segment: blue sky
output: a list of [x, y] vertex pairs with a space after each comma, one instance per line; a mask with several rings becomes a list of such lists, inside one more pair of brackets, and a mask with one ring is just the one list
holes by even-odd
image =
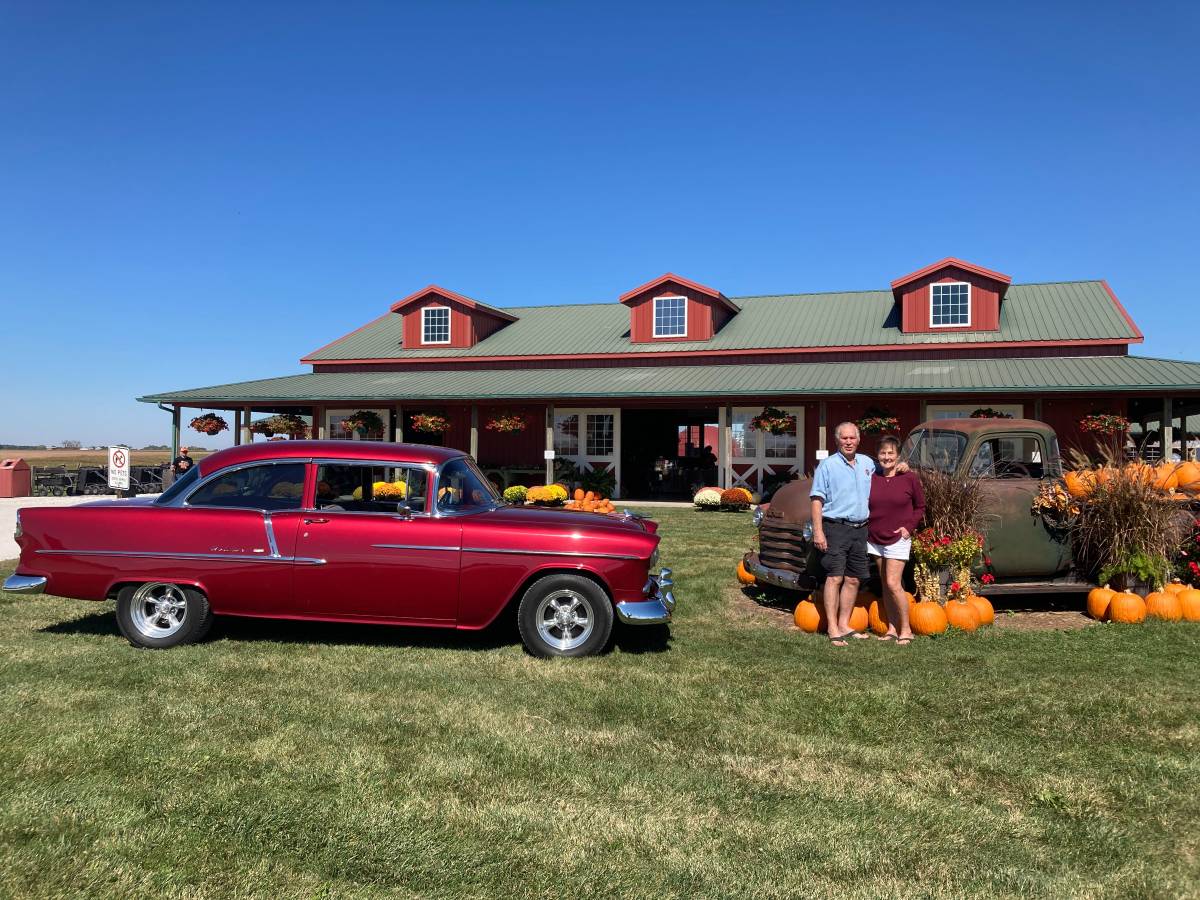
[[1185, 4], [739, 4], [59, 3], [38, 1], [0, 4], [0, 379], [0, 442], [165, 442], [169, 416], [133, 399], [145, 393], [301, 372], [298, 357], [383, 312], [390, 302], [432, 281], [497, 305], [603, 301], [669, 269], [735, 295], [873, 288], [945, 255], [961, 256], [1028, 282], [1106, 277], [1148, 337], [1139, 354], [1200, 360], [1195, 278], [1200, 200], [1200, 77], [1194, 64], [1200, 12]]

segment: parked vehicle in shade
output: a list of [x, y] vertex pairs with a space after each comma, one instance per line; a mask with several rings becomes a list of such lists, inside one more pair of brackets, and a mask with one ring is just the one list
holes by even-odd
[[18, 512], [19, 565], [3, 589], [89, 600], [115, 600], [119, 629], [137, 647], [165, 648], [202, 639], [216, 615], [441, 627], [475, 631], [488, 626], [509, 604], [516, 604], [520, 636], [531, 653], [541, 656], [584, 656], [606, 646], [616, 619], [630, 625], [668, 623], [675, 603], [669, 569], [654, 573], [660, 540], [655, 523], [630, 514], [600, 514], [506, 506], [471, 457], [459, 451], [431, 446], [339, 441], [290, 441], [238, 446], [204, 458], [158, 498], [93, 502], [71, 507], [32, 507]]
[[[1044, 480], [1062, 475], [1059, 445], [1053, 428], [1039, 421], [1023, 419], [945, 419], [923, 422], [909, 433], [899, 457], [915, 469], [929, 468], [982, 480], [991, 520], [987, 530], [986, 548], [996, 582], [987, 587], [988, 594], [1077, 591], [1086, 584], [1073, 575], [1070, 548], [1063, 532], [1048, 527], [1042, 518], [1032, 514], [1032, 502]], [[810, 497], [811, 479], [798, 479], [779, 489], [758, 515], [760, 549], [744, 555], [744, 567], [759, 583], [789, 590], [812, 591], [820, 581], [819, 566], [813, 553]]]

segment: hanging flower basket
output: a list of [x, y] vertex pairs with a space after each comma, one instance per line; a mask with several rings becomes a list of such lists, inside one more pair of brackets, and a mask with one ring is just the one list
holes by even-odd
[[1005, 419], [1014, 418], [1011, 414], [1002, 412], [990, 407], [985, 407], [976, 409], [970, 413], [970, 418], [977, 419]]
[[438, 415], [426, 414], [413, 415], [412, 422], [412, 430], [419, 433], [433, 434], [434, 433], [443, 433], [449, 430], [451, 426], [448, 420], [444, 417]]
[[529, 426], [525, 417], [519, 414], [501, 413], [496, 415], [485, 424], [485, 429], [506, 434], [523, 432]]
[[356, 431], [361, 437], [373, 432], [382, 432], [384, 427], [382, 419], [376, 412], [369, 410], [359, 410], [340, 422], [342, 428], [349, 431]]
[[1096, 412], [1084, 417], [1079, 420], [1078, 425], [1080, 431], [1097, 435], [1112, 436], [1123, 434], [1128, 431], [1130, 424], [1129, 420], [1122, 416], [1114, 414]]
[[761, 413], [751, 419], [749, 427], [754, 430], [763, 431], [775, 435], [781, 435], [794, 431], [796, 427], [796, 417], [785, 413], [777, 408], [766, 406]]
[[308, 432], [308, 427], [299, 416], [291, 414], [276, 414], [264, 419], [257, 420], [251, 423], [249, 427], [251, 433], [264, 435], [268, 437], [275, 435], [287, 435], [295, 439], [306, 437]]
[[190, 427], [196, 431], [210, 436], [214, 436], [223, 431], [228, 429], [228, 423], [221, 417], [213, 413], [206, 413], [191, 420]]
[[862, 434], [881, 434], [897, 432], [899, 428], [899, 419], [889, 410], [872, 407], [867, 410], [865, 416], [856, 422]]

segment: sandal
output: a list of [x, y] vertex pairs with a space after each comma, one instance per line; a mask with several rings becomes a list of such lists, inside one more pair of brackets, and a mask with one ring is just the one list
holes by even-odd
[[909, 637], [907, 638], [896, 638], [895, 642], [897, 646], [907, 646], [913, 642], [913, 638]]
[[886, 634], [879, 636], [875, 639], [880, 642], [889, 642], [897, 640], [897, 636], [892, 634]]
[[852, 637], [859, 640], [869, 639], [872, 636], [859, 630], [850, 630], [843, 635], [843, 638], [848, 637]]

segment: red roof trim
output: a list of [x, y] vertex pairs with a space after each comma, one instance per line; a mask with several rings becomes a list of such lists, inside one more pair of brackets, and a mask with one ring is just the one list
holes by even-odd
[[432, 284], [394, 303], [390, 308], [391, 312], [398, 312], [403, 308], [432, 294], [436, 294], [445, 299], [457, 302], [471, 309], [475, 309], [484, 314], [508, 321], [517, 321], [516, 317], [495, 308], [484, 305], [465, 296]]
[[1144, 340], [1144, 336], [1123, 305], [1112, 290], [1107, 281], [1102, 279], [1101, 284], [1112, 300], [1118, 310], [1132, 330], [1137, 336], [1137, 342]]
[[890, 288], [894, 291], [904, 285], [944, 268], [953, 266], [983, 277], [991, 279], [1009, 286], [1012, 282], [1011, 276], [991, 270], [982, 267], [957, 258], [948, 257], [909, 274], [891, 282]]
[[330, 360], [302, 358], [301, 363], [326, 365], [394, 364], [403, 366], [455, 362], [517, 362], [535, 360], [550, 360], [654, 358], [672, 359], [682, 357], [709, 358], [715, 356], [755, 356], [787, 353], [804, 354], [814, 353], [904, 351], [928, 350], [934, 353], [943, 349], [1003, 348], [1041, 346], [1073, 347], [1141, 343], [1144, 339], [1139, 332], [1138, 338], [1112, 338], [1065, 341], [1006, 341], [928, 344], [887, 344], [809, 347], [793, 347], [676, 351], [664, 351], [660, 353], [564, 354], [544, 354], [520, 356], [456, 356], [343, 359]]
[[699, 283], [671, 273], [667, 273], [627, 292], [619, 297], [620, 303], [625, 303], [646, 292], [657, 288], [668, 282], [672, 282], [715, 299], [734, 313], [739, 312], [740, 308], [727, 299], [720, 291]]

